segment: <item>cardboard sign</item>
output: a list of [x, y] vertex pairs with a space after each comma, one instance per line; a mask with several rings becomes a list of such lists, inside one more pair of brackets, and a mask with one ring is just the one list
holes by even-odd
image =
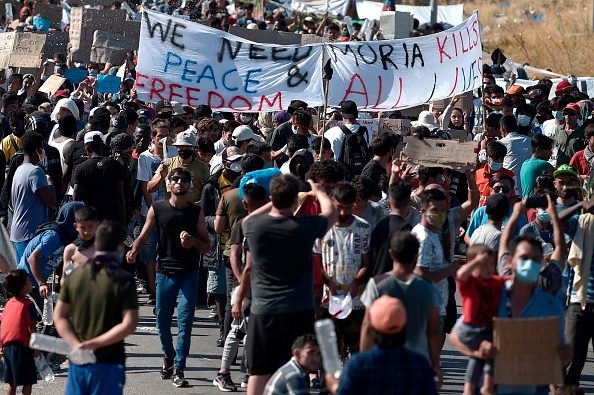
[[385, 38], [389, 40], [409, 37], [413, 27], [413, 17], [409, 12], [389, 11], [382, 11], [380, 18], [380, 28]]
[[412, 127], [411, 125], [411, 121], [407, 119], [395, 119], [383, 118], [379, 120], [379, 124], [378, 133], [382, 133], [386, 132], [396, 134], [403, 136], [407, 136], [410, 135]]
[[122, 81], [123, 80], [124, 80], [126, 72], [127, 66], [125, 61], [119, 68], [117, 74], [116, 72], [116, 76], [120, 77]]
[[80, 7], [73, 7], [71, 11], [70, 38], [72, 45], [72, 61], [85, 63], [90, 60], [91, 50], [94, 38], [94, 32], [99, 29], [104, 32], [108, 32], [117, 34], [120, 33], [125, 22], [126, 14], [124, 10], [105, 10], [87, 9]]
[[62, 7], [58, 5], [48, 4], [40, 2], [35, 2], [33, 9], [33, 15], [35, 16], [37, 15], [51, 22], [51, 28], [59, 29], [62, 18]]
[[98, 30], [94, 32], [94, 38], [90, 56], [90, 61], [98, 63], [105, 63], [109, 62], [115, 64], [120, 64], [125, 63], [127, 57], [127, 53], [134, 48], [134, 43], [133, 39], [116, 34]]
[[39, 91], [46, 93], [49, 95], [53, 95], [56, 91], [60, 89], [60, 88], [66, 80], [66, 78], [61, 77], [58, 75], [51, 75], [44, 83], [39, 89]]
[[121, 81], [120, 77], [104, 75], [100, 74], [97, 78], [97, 85], [95, 89], [97, 92], [104, 93], [118, 93], [120, 90], [120, 85]]
[[464, 130], [454, 130], [449, 129], [445, 130], [452, 138], [452, 140], [455, 140], [461, 142], [465, 142], [469, 141], [467, 132]]
[[[469, 111], [473, 109], [473, 96], [472, 91], [471, 91], [460, 94], [460, 100], [456, 103], [455, 107], [458, 107]], [[452, 99], [449, 98], [441, 100], [433, 101], [429, 107], [429, 111], [431, 111], [435, 108], [442, 112], [443, 112]]]
[[[427, 139], [422, 140], [412, 137], [405, 138], [406, 146], [403, 151], [409, 162], [416, 165], [421, 165], [427, 167], [446, 167], [461, 171], [475, 168], [476, 158], [476, 144], [472, 142], [466, 143], [461, 143], [451, 140]], [[465, 164], [470, 162], [470, 165]]]
[[40, 54], [43, 52], [46, 36], [43, 34], [39, 34], [27, 32], [15, 34], [15, 39], [10, 57], [9, 66], [21, 67], [38, 68], [41, 66], [41, 58]]
[[132, 39], [134, 44], [133, 48], [136, 49], [139, 47], [140, 37], [140, 33], [141, 23], [136, 21], [126, 21], [123, 26], [122, 32], [117, 32], [128, 38]]
[[69, 33], [60, 31], [50, 31], [45, 33], [46, 37], [44, 46], [42, 51], [46, 57], [51, 58], [54, 54], [58, 53], [67, 54], [67, 47], [69, 40]]
[[0, 68], [4, 69], [9, 67], [10, 60], [10, 56], [12, 52], [12, 48], [14, 43], [14, 37], [16, 33], [11, 32], [9, 33], [4, 33], [0, 34]]
[[550, 317], [548, 318], [494, 319], [494, 344], [498, 351], [495, 358], [495, 367], [494, 378], [496, 384], [527, 386], [534, 385], [561, 384], [563, 380], [561, 362], [557, 350], [559, 343], [559, 328], [558, 317]]
[[78, 84], [84, 80], [88, 75], [88, 71], [86, 69], [70, 68], [65, 71], [64, 76], [67, 79], [72, 83], [74, 84]]

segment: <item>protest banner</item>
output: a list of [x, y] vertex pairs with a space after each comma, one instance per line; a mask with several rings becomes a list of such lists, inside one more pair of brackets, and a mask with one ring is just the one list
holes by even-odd
[[78, 84], [84, 80], [88, 75], [88, 73], [87, 69], [70, 68], [66, 70], [64, 74], [64, 78], [68, 79], [71, 83], [76, 84]]
[[40, 92], [43, 92], [52, 95], [58, 90], [60, 89], [60, 88], [66, 80], [67, 79], [54, 74], [49, 77], [43, 84], [39, 89]]
[[482, 83], [482, 49], [477, 14], [473, 13], [471, 17], [458, 26], [443, 32], [431, 35], [397, 40], [351, 42], [325, 44], [326, 58], [330, 60], [334, 72], [329, 84], [329, 105], [335, 105], [345, 100], [354, 100], [360, 108], [373, 111], [390, 110], [410, 107], [449, 97], [480, 87]]
[[379, 120], [379, 124], [378, 133], [382, 133], [386, 132], [396, 134], [403, 136], [407, 136], [410, 135], [412, 127], [411, 125], [411, 121], [407, 119], [395, 119], [383, 118]]
[[461, 171], [475, 168], [476, 158], [476, 144], [472, 142], [464, 143], [451, 140], [429, 139], [420, 140], [413, 137], [408, 137], [404, 140], [406, 144], [403, 152], [406, 157], [408, 162], [417, 165], [421, 165], [427, 167], [445, 167]]
[[9, 67], [10, 57], [12, 50], [14, 42], [14, 37], [16, 33], [12, 32], [8, 33], [0, 33], [0, 68], [4, 69]]
[[70, 41], [72, 45], [71, 52], [73, 61], [85, 63], [90, 60], [91, 50], [93, 44], [94, 34], [95, 30], [119, 34], [125, 22], [126, 14], [124, 10], [104, 10], [88, 9], [81, 7], [73, 7], [71, 10], [71, 20], [69, 33]]
[[35, 68], [40, 68], [42, 59], [40, 55], [43, 52], [46, 36], [42, 34], [27, 32], [16, 33], [10, 57], [9, 66]]
[[[323, 105], [322, 72], [322, 50], [334, 71], [329, 87], [328, 105], [338, 105], [345, 100], [354, 100], [360, 109], [378, 111], [405, 108], [449, 97], [479, 87], [482, 82], [482, 52], [476, 12], [459, 26], [438, 34], [399, 40], [394, 40], [285, 46], [260, 44], [202, 25], [147, 10], [143, 12], [138, 66], [137, 85], [139, 97], [142, 101], [176, 100], [189, 105], [208, 104], [211, 108], [229, 111], [271, 111], [284, 109], [293, 98], [307, 99], [309, 105]], [[241, 34], [260, 34], [251, 32]]]
[[546, 318], [525, 318], [515, 319], [493, 318], [494, 345], [496, 349], [494, 379], [496, 384], [525, 386], [536, 385], [561, 384], [563, 380], [561, 362], [557, 350], [559, 343], [559, 317], [550, 317]]
[[33, 16], [39, 16], [50, 21], [51, 23], [51, 28], [59, 29], [62, 18], [62, 7], [58, 5], [36, 2], [33, 7]]
[[112, 76], [99, 74], [97, 78], [97, 85], [95, 89], [97, 92], [104, 93], [119, 93], [120, 89], [121, 78], [117, 76]]
[[133, 39], [122, 36], [122, 35], [96, 30], [94, 34], [93, 44], [91, 49], [90, 60], [96, 63], [105, 63], [109, 62], [116, 65], [125, 63], [127, 57], [127, 53], [134, 49], [135, 45]]
[[253, 42], [283, 45], [294, 45], [301, 44], [301, 39], [299, 34], [265, 30], [253, 30], [238, 26], [229, 26], [229, 33]]
[[452, 140], [463, 142], [469, 141], [468, 138], [468, 133], [464, 130], [459, 130], [445, 129], [447, 130], [443, 130], [448, 133], [452, 138]]
[[322, 105], [322, 45], [302, 46], [281, 46], [254, 43], [219, 30], [147, 10], [143, 12], [140, 48], [138, 58], [136, 86], [139, 99], [144, 101], [173, 100], [192, 106], [205, 104], [214, 109], [228, 111], [275, 111], [286, 109], [290, 101], [296, 99], [306, 99], [310, 106]]

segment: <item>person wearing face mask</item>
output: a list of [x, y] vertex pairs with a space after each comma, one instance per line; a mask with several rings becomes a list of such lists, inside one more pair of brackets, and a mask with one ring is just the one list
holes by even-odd
[[503, 162], [507, 152], [507, 148], [502, 144], [496, 141], [489, 141], [485, 150], [487, 159], [487, 163], [481, 168], [476, 171], [476, 182], [480, 195], [479, 206], [485, 206], [487, 198], [491, 195], [491, 190], [489, 187], [490, 180], [496, 175], [501, 174], [506, 174], [513, 179], [516, 175], [510, 170], [503, 168]]
[[[535, 219], [520, 229], [519, 235], [532, 234], [536, 237], [541, 239], [544, 242], [554, 245], [553, 235], [552, 218], [546, 211], [544, 208], [537, 208], [536, 211]], [[549, 194], [552, 198], [554, 202], [557, 197], [553, 190], [547, 189], [536, 190], [534, 196], [537, 197], [545, 197]]]
[[[526, 201], [519, 202], [514, 205], [513, 214], [508, 225], [502, 234], [498, 259], [498, 275], [503, 276], [509, 276], [498, 307], [497, 317], [518, 319], [527, 318], [558, 317], [558, 334], [561, 345], [557, 350], [562, 366], [572, 361], [572, 346], [565, 344], [564, 327], [565, 329], [564, 310], [562, 306], [550, 292], [560, 285], [560, 265], [564, 265], [565, 259], [565, 243], [560, 221], [554, 208], [554, 200], [548, 197], [549, 204], [546, 210], [551, 217], [555, 231], [555, 249], [547, 266], [544, 263], [542, 243], [532, 235], [526, 235], [518, 237], [513, 236], [517, 222], [526, 212]], [[491, 342], [487, 341], [482, 342], [478, 350], [472, 350], [461, 343], [455, 331], [450, 336], [450, 340], [459, 351], [468, 356], [480, 359], [492, 359], [497, 351]], [[539, 394], [548, 393], [548, 386], [516, 386], [498, 385], [497, 393], [512, 394]]]
[[561, 165], [553, 172], [554, 180], [554, 184], [558, 197], [556, 202], [558, 212], [574, 206], [578, 203], [578, 188], [580, 190], [577, 172], [569, 165]]
[[[449, 250], [447, 260], [440, 236], [440, 230], [445, 223], [448, 216], [448, 212], [445, 194], [442, 189], [426, 189], [421, 195], [421, 209], [422, 217], [421, 222], [412, 229], [412, 234], [416, 236], [420, 244], [418, 252], [417, 264], [414, 273], [434, 283], [442, 297], [439, 308], [440, 322], [441, 327], [440, 331], [442, 335], [439, 349], [441, 349], [445, 340], [446, 310], [449, 298], [449, 292], [448, 277], [454, 277], [461, 264], [454, 262], [449, 263]], [[448, 238], [444, 231], [442, 237]], [[447, 241], [446, 246], [451, 244]]]
[[590, 177], [592, 168], [594, 167], [594, 125], [590, 124], [585, 128], [584, 133], [586, 143], [586, 147], [582, 150], [575, 153], [571, 159], [569, 165], [576, 169], [580, 178], [584, 181]]
[[[169, 170], [181, 167], [188, 169], [192, 176], [192, 182], [188, 191], [188, 200], [195, 203], [200, 201], [202, 190], [202, 185], [209, 176], [209, 166], [198, 160], [195, 150], [197, 146], [195, 134], [188, 130], [178, 134], [173, 145], [177, 148], [178, 156], [165, 159], [156, 171], [154, 177], [147, 183], [147, 189], [149, 193], [156, 192], [163, 183], [169, 176]], [[170, 192], [168, 189], [165, 194], [165, 198], [170, 197]]]
[[493, 251], [497, 252], [499, 250], [500, 246], [501, 229], [503, 221], [508, 214], [511, 206], [508, 199], [504, 196], [500, 194], [495, 194], [488, 197], [485, 211], [488, 217], [488, 222], [485, 224], [478, 227], [474, 232], [470, 241], [470, 246], [479, 245], [486, 245]]
[[535, 107], [529, 104], [520, 104], [516, 110], [516, 115], [518, 127], [517, 133], [527, 136], [532, 134], [532, 122], [536, 115], [536, 111]]
[[[292, 125], [292, 118], [286, 119], [286, 115], [287, 113], [291, 115], [297, 111], [307, 111], [308, 105], [304, 101], [298, 100], [292, 100], [289, 105], [286, 113], [282, 114], [276, 114], [275, 118], [277, 121], [285, 119], [287, 120], [278, 125], [273, 132], [270, 141], [273, 151], [279, 151], [285, 146], [289, 137], [293, 134]], [[276, 166], [280, 168], [281, 165], [289, 159], [285, 157], [282, 157], [276, 160]]]
[[543, 174], [553, 174], [554, 168], [548, 161], [550, 159], [553, 145], [553, 140], [547, 136], [541, 135], [534, 135], [531, 139], [532, 154], [531, 158], [523, 163], [520, 172], [520, 177], [522, 188], [522, 199], [533, 196], [534, 185], [537, 177]]
[[556, 165], [557, 167], [564, 164], [568, 164], [575, 153], [585, 148], [583, 128], [578, 122], [580, 119], [580, 113], [581, 109], [577, 103], [570, 103], [563, 109], [563, 113], [565, 120], [565, 125], [556, 127], [555, 140], [555, 147], [557, 147], [557, 160]]

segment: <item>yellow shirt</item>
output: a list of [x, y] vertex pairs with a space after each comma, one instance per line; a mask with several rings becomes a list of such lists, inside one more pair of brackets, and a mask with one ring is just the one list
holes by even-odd
[[[185, 168], [191, 172], [192, 185], [188, 191], [187, 196], [188, 201], [195, 203], [201, 200], [202, 184], [210, 175], [209, 167], [205, 164], [197, 159], [195, 159], [190, 163], [186, 165], [182, 164], [180, 156], [176, 156], [168, 159], [169, 168], [167, 178], [168, 179], [172, 170], [181, 167]], [[169, 199], [171, 195], [169, 187], [168, 186], [165, 195], [165, 199]]]
[[[1, 144], [1, 148], [4, 153], [6, 159], [6, 163], [8, 164], [17, 151], [21, 149], [22, 147], [21, 139], [12, 134], [3, 139]], [[11, 137], [13, 138], [18, 148], [15, 147], [12, 141]]]
[[[220, 197], [221, 196], [225, 193], [231, 189], [232, 183], [232, 182], [224, 177], [224, 172], [221, 174], [218, 179], [218, 184], [220, 193]], [[229, 231], [225, 231], [220, 234], [221, 235], [220, 242], [220, 249], [224, 251], [229, 237]]]

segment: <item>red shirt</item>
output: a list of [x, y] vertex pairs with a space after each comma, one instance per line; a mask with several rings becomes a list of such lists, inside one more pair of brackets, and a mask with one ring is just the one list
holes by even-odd
[[18, 341], [29, 347], [29, 343], [31, 334], [29, 328], [30, 324], [37, 321], [37, 312], [32, 301], [27, 298], [19, 297], [12, 297], [6, 304], [3, 312], [0, 318], [1, 325], [0, 329], [0, 333], [2, 348], [9, 343]]
[[490, 180], [494, 175], [503, 173], [508, 175], [514, 179], [515, 173], [507, 169], [502, 168], [495, 172], [491, 172], [488, 164], [485, 164], [484, 166], [476, 171], [476, 182], [480, 195], [479, 206], [486, 206], [486, 201], [491, 192], [489, 185]]
[[488, 279], [479, 278], [472, 275], [464, 282], [458, 280], [458, 286], [462, 299], [462, 305], [464, 318], [463, 323], [484, 327], [492, 327], [492, 318], [496, 315], [504, 285], [505, 279], [495, 275]]
[[579, 175], [585, 175], [589, 176], [590, 172], [589, 165], [585, 157], [584, 150], [579, 150], [581, 151], [576, 152], [571, 159], [569, 164], [577, 171]]
[[[296, 216], [301, 217], [316, 215], [321, 214], [321, 207], [318, 202], [314, 200], [312, 196], [307, 196], [298, 211]], [[318, 259], [314, 253], [313, 263], [314, 285], [319, 285], [323, 284], [322, 267], [322, 263], [320, 259]]]

